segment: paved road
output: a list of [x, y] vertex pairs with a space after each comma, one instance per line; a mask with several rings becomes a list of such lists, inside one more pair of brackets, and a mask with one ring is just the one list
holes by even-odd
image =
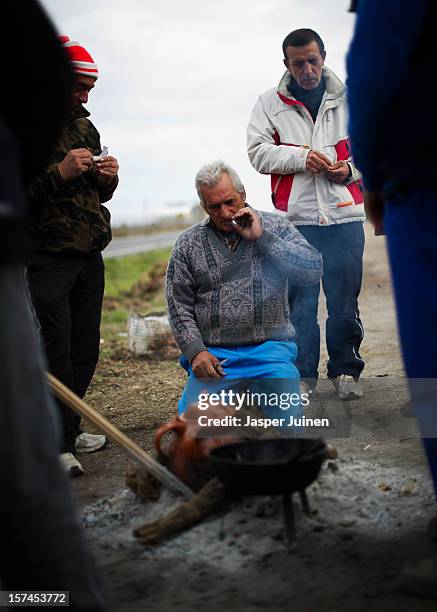
[[154, 234], [130, 236], [115, 238], [103, 252], [103, 258], [116, 257], [120, 257], [126, 255], [172, 246], [182, 230], [167, 232], [162, 232]]

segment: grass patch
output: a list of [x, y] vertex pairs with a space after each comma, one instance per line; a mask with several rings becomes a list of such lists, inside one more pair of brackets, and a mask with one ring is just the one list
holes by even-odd
[[105, 260], [106, 276], [105, 297], [122, 298], [127, 292], [131, 291], [132, 287], [142, 278], [149, 273], [152, 268], [160, 263], [167, 262], [170, 256], [172, 247], [161, 249], [126, 256], [119, 258], [110, 258]]
[[164, 271], [172, 249], [168, 248], [161, 249], [105, 260], [106, 275], [104, 304], [102, 312], [101, 329], [101, 337], [105, 340], [100, 349], [102, 356], [111, 356], [114, 352], [125, 351], [127, 347], [127, 338], [119, 334], [127, 332], [127, 324], [128, 314], [132, 311], [146, 315], [152, 312], [164, 312], [166, 308], [163, 286]]
[[107, 309], [103, 308], [102, 315], [101, 329], [105, 331], [106, 334], [115, 334], [120, 331], [126, 331], [126, 325], [128, 314], [128, 309], [123, 308], [119, 308], [112, 310]]

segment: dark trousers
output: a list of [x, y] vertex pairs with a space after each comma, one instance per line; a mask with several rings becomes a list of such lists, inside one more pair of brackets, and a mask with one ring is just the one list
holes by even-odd
[[437, 216], [437, 194], [424, 190], [393, 197], [385, 207], [384, 228], [387, 235], [388, 251], [390, 260], [403, 358], [410, 385], [413, 405], [424, 444], [436, 494], [437, 490], [437, 396], [436, 392], [437, 380], [437, 328], [436, 324], [437, 304], [437, 243], [436, 238]]
[[25, 289], [23, 268], [17, 265], [6, 267], [0, 266], [0, 490], [0, 581], [2, 588], [10, 590], [63, 590], [70, 591], [70, 611], [95, 612], [106, 609], [101, 596], [94, 568], [84, 540], [66, 476], [58, 459], [59, 430], [54, 407], [49, 394], [44, 374], [46, 368], [37, 339]]
[[[85, 256], [71, 257], [60, 256], [44, 253], [34, 257], [27, 270], [27, 276], [32, 302], [41, 327], [41, 334], [50, 372], [80, 397], [84, 396], [93, 376], [98, 360], [99, 351], [101, 310], [104, 290], [104, 266], [101, 253], [94, 253]], [[74, 452], [74, 439], [80, 434], [80, 418], [61, 402], [58, 402], [62, 423], [64, 439], [62, 452]]]
[[[330, 226], [298, 226], [297, 228], [310, 244], [323, 255], [323, 271], [322, 284], [327, 304], [328, 318], [326, 322], [326, 342], [329, 358], [327, 366], [328, 378], [334, 378], [342, 374], [358, 377], [365, 366], [360, 356], [359, 350], [363, 335], [363, 327], [359, 317], [358, 300], [362, 279], [362, 261], [364, 246], [364, 231], [362, 222], [353, 222]], [[302, 379], [317, 379], [320, 354], [320, 329], [317, 318], [320, 283], [307, 287], [290, 286], [289, 295], [291, 319], [296, 331], [295, 339], [299, 352], [296, 364]]]

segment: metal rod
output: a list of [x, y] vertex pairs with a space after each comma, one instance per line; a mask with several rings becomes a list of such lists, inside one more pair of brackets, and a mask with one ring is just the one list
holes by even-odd
[[311, 513], [307, 495], [305, 490], [300, 490], [299, 493], [301, 501], [303, 511], [306, 516], [310, 516]]
[[226, 536], [225, 529], [225, 514], [223, 514], [223, 515], [220, 522], [220, 527], [218, 536], [220, 541], [222, 541], [224, 540]]
[[290, 550], [293, 548], [296, 541], [296, 532], [294, 514], [292, 496], [288, 494], [284, 494], [282, 497], [284, 518], [286, 534], [288, 546]]

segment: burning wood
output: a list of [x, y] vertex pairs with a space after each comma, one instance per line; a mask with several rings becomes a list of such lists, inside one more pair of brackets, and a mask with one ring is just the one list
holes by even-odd
[[[293, 524], [289, 529], [289, 541], [294, 543], [295, 533], [290, 494], [298, 491], [308, 507], [304, 490], [317, 476], [324, 459], [336, 457], [335, 448], [329, 448], [320, 440], [288, 440], [281, 438], [275, 431], [270, 439], [242, 441], [230, 436], [199, 438], [199, 426], [191, 413], [196, 409], [191, 406], [185, 414], [164, 425], [156, 432], [155, 443], [159, 459], [176, 475], [191, 486], [200, 490], [192, 499], [182, 504], [165, 516], [134, 530], [134, 535], [142, 544], [153, 544], [166, 537], [195, 525], [222, 506], [226, 498], [225, 488], [235, 494], [270, 494], [283, 495], [286, 524]], [[159, 496], [158, 483], [142, 470], [134, 468], [127, 474], [126, 483], [136, 495], [146, 500], [156, 500]], [[165, 451], [161, 446], [161, 437], [170, 432], [174, 435]], [[226, 414], [228, 409], [222, 405], [210, 410], [216, 415]], [[220, 477], [207, 481], [213, 475]], [[306, 461], [300, 461], [305, 454]]]

